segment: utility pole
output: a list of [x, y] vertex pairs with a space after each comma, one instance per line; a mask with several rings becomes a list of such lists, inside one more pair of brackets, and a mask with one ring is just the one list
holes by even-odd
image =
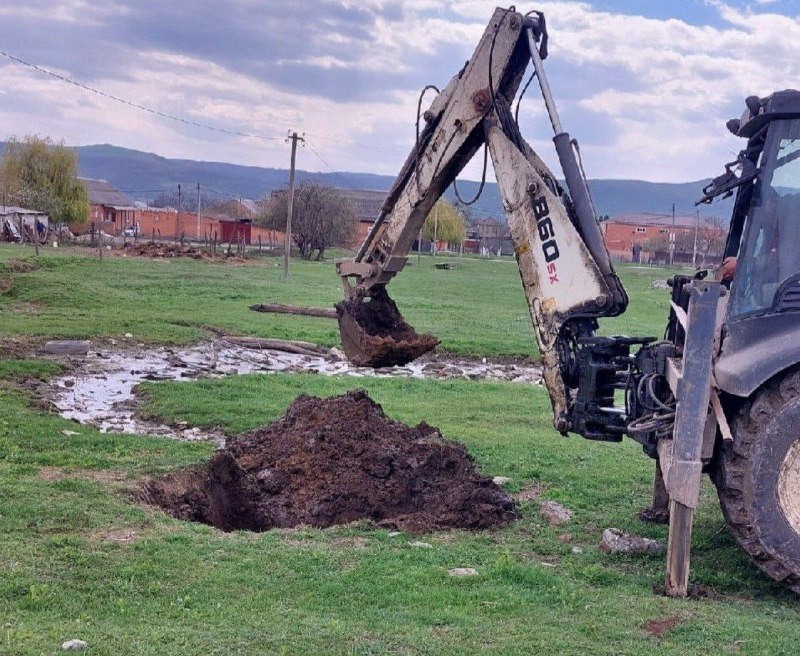
[[292, 132], [290, 136], [286, 139], [287, 142], [291, 140], [292, 145], [290, 166], [288, 198], [287, 207], [287, 218], [284, 245], [285, 249], [284, 260], [284, 281], [289, 282], [289, 264], [291, 248], [291, 231], [293, 211], [293, 206], [295, 186], [295, 169], [297, 144], [298, 140], [304, 142], [304, 139], [295, 132]]
[[433, 247], [432, 249], [434, 258], [436, 255], [437, 248], [438, 230], [439, 205], [438, 200], [435, 206], [434, 223], [434, 234]]
[[675, 205], [673, 202], [672, 207], [672, 231], [670, 235], [670, 266], [674, 265], [675, 238]]
[[699, 208], [696, 212], [696, 216], [694, 236], [693, 253], [693, 268], [696, 268], [697, 248], [698, 237], [699, 215]]
[[178, 183], [178, 203], [177, 214], [176, 229], [177, 233], [175, 236], [176, 239], [180, 239], [180, 237], [182, 230], [181, 212], [182, 206], [182, 198], [181, 185], [182, 184]]
[[200, 201], [201, 195], [200, 188], [200, 184], [198, 181], [197, 186], [197, 228], [197, 232], [196, 236], [199, 242], [201, 236], [201, 216]]

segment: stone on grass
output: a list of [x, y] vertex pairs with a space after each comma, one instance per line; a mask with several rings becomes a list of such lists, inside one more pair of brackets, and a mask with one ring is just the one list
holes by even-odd
[[80, 435], [80, 433], [72, 430], [65, 429], [61, 431], [62, 435], [68, 436], [75, 436]]
[[651, 288], [660, 290], [663, 289], [669, 289], [669, 285], [667, 281], [668, 280], [656, 280], [651, 283]]
[[619, 529], [611, 527], [606, 529], [603, 533], [599, 549], [608, 553], [629, 554], [637, 554], [660, 555], [664, 550], [664, 546], [662, 542], [652, 539], [628, 534]]
[[551, 526], [557, 526], [571, 521], [574, 512], [562, 505], [554, 501], [544, 501], [540, 507], [540, 511], [548, 520]]
[[408, 543], [409, 546], [417, 548], [431, 549], [432, 547], [433, 546], [429, 543], [420, 541], [413, 541]]
[[86, 355], [90, 347], [90, 341], [86, 340], [52, 340], [45, 343], [44, 350], [48, 353], [56, 355]]
[[88, 646], [86, 642], [82, 640], [76, 639], [71, 639], [61, 644], [62, 650], [71, 650], [78, 651], [85, 650]]
[[503, 476], [495, 476], [493, 479], [493, 483], [497, 485], [503, 485], [511, 482], [512, 480], [511, 478]]
[[461, 577], [478, 576], [478, 572], [476, 569], [467, 567], [459, 567], [448, 570], [449, 576], [454, 577]]

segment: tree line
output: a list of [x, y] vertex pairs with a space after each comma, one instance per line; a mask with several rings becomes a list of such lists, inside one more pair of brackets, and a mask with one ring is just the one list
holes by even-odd
[[[327, 248], [351, 245], [355, 238], [359, 219], [354, 205], [334, 188], [317, 183], [303, 182], [295, 191], [293, 207], [292, 238], [299, 250], [302, 258], [322, 260]], [[466, 233], [464, 214], [449, 201], [441, 198], [426, 219], [422, 231], [422, 238], [429, 241], [437, 241], [455, 245], [463, 244]], [[261, 211], [256, 222], [270, 229], [285, 230], [288, 211], [288, 192], [283, 190], [261, 201]]]
[[[46, 213], [54, 223], [81, 224], [89, 219], [90, 208], [87, 190], [78, 178], [77, 152], [61, 143], [36, 136], [28, 136], [22, 139], [11, 137], [7, 140], [0, 167], [0, 193], [4, 205], [17, 205]], [[352, 203], [333, 187], [305, 181], [296, 189], [293, 210], [292, 238], [304, 259], [323, 259], [328, 248], [352, 245], [357, 235], [358, 214]], [[456, 246], [462, 244], [466, 236], [465, 213], [445, 199], [440, 199], [425, 221], [421, 235], [424, 240], [442, 242]], [[286, 225], [288, 193], [283, 191], [261, 199], [255, 221], [258, 225], [283, 231]], [[197, 212], [198, 196], [187, 188], [178, 199], [177, 190], [163, 192], [152, 201], [154, 206], [180, 206], [184, 211]], [[224, 210], [227, 204], [201, 193], [198, 207], [201, 211]]]

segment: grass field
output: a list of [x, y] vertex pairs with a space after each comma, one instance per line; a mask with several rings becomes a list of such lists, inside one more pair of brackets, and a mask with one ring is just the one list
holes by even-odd
[[[224, 534], [207, 526], [185, 523], [130, 502], [129, 490], [145, 477], [204, 460], [211, 446], [128, 435], [103, 435], [37, 408], [26, 383], [58, 373], [55, 365], [36, 359], [0, 360], [0, 655], [56, 654], [70, 637], [88, 641], [90, 654], [138, 655], [187, 654], [795, 654], [800, 640], [800, 605], [796, 598], [762, 576], [732, 542], [708, 485], [695, 527], [692, 578], [714, 589], [714, 598], [677, 602], [652, 593], [663, 577], [662, 557], [609, 555], [596, 549], [603, 529], [612, 526], [663, 540], [667, 528], [639, 523], [634, 513], [647, 503], [653, 465], [633, 442], [607, 446], [559, 436], [550, 428], [549, 403], [543, 388], [486, 382], [334, 378], [310, 375], [273, 375], [145, 385], [146, 411], [170, 420], [240, 431], [275, 419], [299, 392], [328, 395], [363, 385], [391, 417], [410, 423], [426, 420], [469, 448], [482, 472], [511, 477], [510, 490], [541, 486], [541, 498], [560, 501], [576, 512], [571, 524], [554, 529], [539, 515], [537, 499], [520, 504], [521, 519], [506, 529], [488, 532], [448, 531], [412, 538], [361, 524], [333, 529]], [[5, 247], [0, 252], [10, 290], [0, 296], [0, 337], [63, 335], [121, 339], [127, 331], [143, 342], [192, 341], [209, 325], [239, 333], [301, 338], [335, 344], [336, 328], [323, 320], [255, 315], [246, 305], [269, 300], [318, 305], [334, 303], [339, 294], [329, 264], [296, 264], [289, 287], [282, 283], [279, 270], [267, 264], [244, 267], [193, 262], [77, 259], [72, 255], [49, 256], [38, 271], [10, 273], [20, 249]], [[531, 339], [514, 264], [468, 261], [457, 271], [437, 272], [424, 260], [393, 282], [394, 297], [417, 327], [440, 334], [447, 349], [461, 353], [507, 355], [530, 352]], [[663, 270], [623, 269], [634, 312], [611, 331], [658, 334], [662, 330], [666, 293], [649, 290], [650, 279], [667, 277]], [[457, 580], [446, 573], [452, 567], [475, 567], [479, 576]], [[650, 619], [674, 627], [657, 637], [644, 629]], [[410, 547], [417, 538], [432, 544], [432, 549]]]
[[[137, 258], [107, 257], [80, 257], [51, 250], [33, 261], [32, 249], [0, 245], [0, 281], [6, 272], [31, 262], [39, 269], [27, 273], [5, 274], [12, 287], [0, 295], [0, 335], [120, 338], [129, 332], [135, 339], [148, 342], [193, 342], [206, 335], [209, 326], [240, 334], [302, 339], [333, 347], [339, 343], [338, 330], [334, 320], [254, 313], [247, 308], [253, 304], [266, 302], [331, 307], [343, 297], [332, 262], [293, 262], [291, 278], [288, 284], [283, 281], [281, 262], [272, 257], [243, 266], [225, 263], [209, 264], [188, 259], [142, 260]], [[454, 353], [491, 356], [491, 355], [537, 355], [532, 330], [515, 263], [511, 259], [486, 261], [471, 258], [460, 258], [458, 269], [435, 270], [433, 257], [423, 257], [418, 267], [415, 260], [391, 283], [390, 291], [407, 320], [420, 331], [432, 332], [442, 339], [442, 347]], [[637, 302], [625, 316], [615, 320], [605, 331], [628, 334], [662, 334], [668, 298], [664, 292], [650, 289], [653, 280], [667, 277], [669, 272], [663, 269], [625, 268], [621, 270], [626, 285]]]

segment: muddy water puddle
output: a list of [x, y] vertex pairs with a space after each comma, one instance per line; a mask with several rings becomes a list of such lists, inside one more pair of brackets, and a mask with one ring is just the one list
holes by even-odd
[[277, 350], [253, 348], [219, 341], [203, 343], [189, 347], [162, 347], [122, 351], [108, 350], [92, 351], [85, 357], [72, 358], [70, 372], [49, 382], [48, 396], [63, 417], [85, 424], [95, 425], [102, 432], [134, 433], [189, 440], [212, 440], [220, 444], [225, 441], [222, 432], [183, 425], [170, 426], [140, 417], [141, 402], [134, 389], [140, 382], [164, 380], [182, 381], [242, 374], [311, 373], [360, 377], [395, 377], [505, 381], [529, 384], [541, 384], [540, 368], [528, 364], [483, 362], [479, 360], [464, 360], [431, 355], [404, 366], [375, 369], [352, 366], [336, 348], [324, 355], [301, 355]]

